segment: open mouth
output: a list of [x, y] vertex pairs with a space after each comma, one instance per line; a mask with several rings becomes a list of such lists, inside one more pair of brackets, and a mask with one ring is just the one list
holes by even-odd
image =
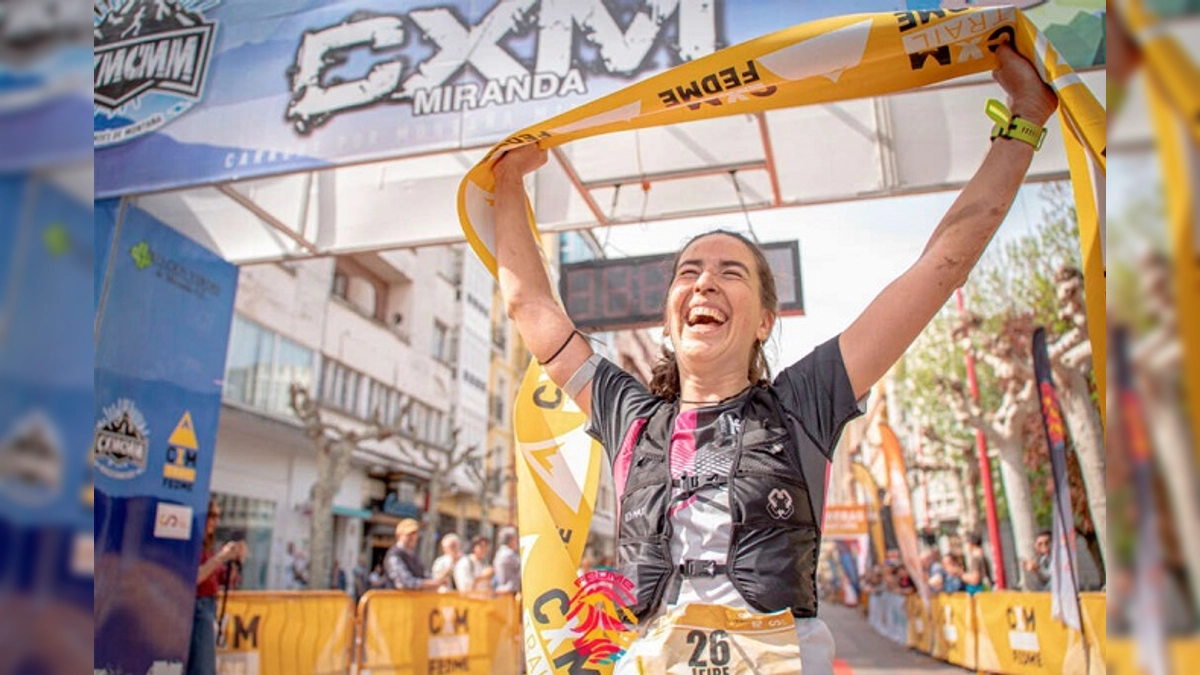
[[703, 326], [707, 326], [716, 327], [724, 324], [728, 319], [727, 315], [715, 308], [702, 306], [698, 306], [690, 309], [687, 315], [686, 322], [687, 326], [693, 328]]

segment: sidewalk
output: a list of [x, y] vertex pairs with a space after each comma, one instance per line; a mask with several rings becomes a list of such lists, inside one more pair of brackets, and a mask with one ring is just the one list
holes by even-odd
[[866, 620], [858, 610], [830, 603], [823, 603], [820, 610], [820, 616], [828, 625], [836, 640], [835, 672], [839, 675], [959, 675], [970, 672], [897, 645], [872, 631]]

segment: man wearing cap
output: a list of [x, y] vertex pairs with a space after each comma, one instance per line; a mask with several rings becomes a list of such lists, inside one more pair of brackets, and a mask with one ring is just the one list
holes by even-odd
[[420, 526], [416, 520], [406, 518], [396, 525], [396, 543], [387, 551], [384, 561], [384, 572], [390, 588], [413, 590], [436, 589], [445, 582], [450, 570], [435, 578], [427, 577], [423, 566], [416, 555]]

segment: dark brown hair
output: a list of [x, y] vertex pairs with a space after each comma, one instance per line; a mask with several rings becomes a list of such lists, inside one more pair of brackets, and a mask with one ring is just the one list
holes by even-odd
[[207, 511], [206, 519], [203, 532], [204, 532], [202, 546], [202, 550], [212, 554], [215, 543], [215, 531], [210, 533], [208, 529], [208, 521], [214, 517], [214, 512], [219, 508], [214, 499], [210, 498]]
[[[760, 247], [753, 241], [739, 233], [722, 229], [718, 229], [695, 236], [685, 243], [676, 254], [671, 265], [672, 280], [684, 252], [694, 243], [705, 237], [723, 235], [735, 238], [746, 246], [753, 255], [760, 288], [760, 300], [765, 308], [777, 316], [778, 310], [778, 295], [774, 276], [769, 263]], [[660, 358], [653, 368], [649, 388], [654, 395], [670, 400], [678, 398], [680, 394], [680, 376], [675, 352], [667, 349], [664, 343]], [[768, 384], [770, 380], [769, 366], [763, 351], [763, 341], [756, 341], [750, 353], [748, 377], [752, 384]], [[664, 322], [668, 319], [664, 308]]]

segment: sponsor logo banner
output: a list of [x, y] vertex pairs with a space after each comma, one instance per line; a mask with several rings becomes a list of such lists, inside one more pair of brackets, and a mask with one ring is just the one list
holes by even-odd
[[[335, 3], [288, 3], [278, 0], [237, 3], [202, 0], [107, 0], [97, 3], [93, 81], [97, 195], [111, 196], [492, 144], [510, 131], [610, 94], [650, 76], [788, 26], [846, 13], [844, 2], [778, 3], [765, 13], [754, 0], [482, 0], [358, 0]], [[902, 71], [928, 74], [986, 54], [987, 42], [1011, 26], [1004, 13], [958, 13], [909, 0], [857, 2], [854, 9], [894, 14], [891, 33], [878, 36], [898, 52]], [[764, 67], [782, 68], [777, 60], [740, 58], [652, 90], [661, 105], [684, 111], [714, 96], [769, 97]], [[1036, 3], [1032, 16], [1078, 67], [1103, 63], [1103, 4], [1097, 0], [1054, 0]], [[807, 71], [803, 63], [853, 66], [855, 35], [842, 34], [808, 45], [783, 73], [791, 78]]]
[[187, 111], [200, 100], [209, 68], [216, 24], [206, 18], [201, 8], [212, 9], [214, 0], [107, 0], [95, 4], [94, 23], [94, 145], [99, 148], [128, 141], [156, 130]]
[[822, 530], [822, 535], [824, 539], [850, 538], [855, 539], [867, 535], [868, 530], [867, 507], [856, 505], [831, 505], [826, 508]]
[[96, 468], [109, 477], [126, 480], [141, 474], [146, 468], [149, 439], [149, 431], [144, 417], [132, 400], [122, 398], [103, 409], [102, 417], [96, 424], [93, 446], [93, 455]]
[[156, 509], [154, 531], [154, 537], [187, 541], [191, 538], [193, 511], [191, 507], [163, 502], [158, 502]]

